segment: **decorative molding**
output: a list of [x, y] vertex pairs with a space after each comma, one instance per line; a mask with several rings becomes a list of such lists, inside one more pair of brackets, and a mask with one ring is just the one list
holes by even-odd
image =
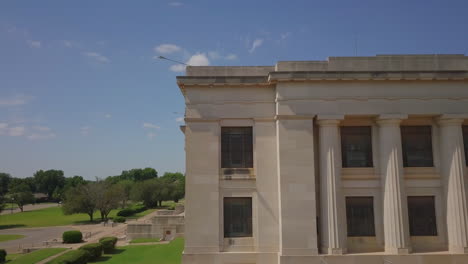
[[315, 116], [316, 115], [276, 115], [275, 118], [277, 120], [313, 120]]

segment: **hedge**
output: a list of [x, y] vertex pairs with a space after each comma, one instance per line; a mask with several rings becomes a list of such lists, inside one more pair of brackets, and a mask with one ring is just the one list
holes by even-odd
[[126, 217], [134, 215], [134, 214], [142, 212], [146, 210], [147, 208], [143, 205], [138, 205], [134, 206], [126, 208], [123, 209], [118, 212], [117, 215], [118, 216]]
[[117, 237], [104, 237], [99, 240], [99, 243], [102, 245], [104, 253], [112, 253], [113, 249], [114, 249], [117, 242]]
[[126, 221], [125, 217], [119, 216], [117, 216], [113, 218], [113, 221], [117, 223], [124, 223]]
[[80, 247], [79, 249], [82, 250], [87, 251], [90, 255], [90, 259], [88, 260], [95, 260], [102, 256], [103, 247], [102, 244], [98, 243], [92, 243]]
[[62, 236], [63, 242], [64, 243], [78, 243], [82, 242], [82, 234], [80, 231], [74, 230], [72, 231], [68, 231], [64, 232]]
[[84, 250], [79, 249], [77, 250], [72, 250], [62, 255], [61, 255], [46, 264], [86, 264], [90, 258], [90, 254], [89, 252]]
[[6, 258], [7, 254], [6, 250], [2, 249], [0, 249], [0, 263], [2, 263], [6, 261]]

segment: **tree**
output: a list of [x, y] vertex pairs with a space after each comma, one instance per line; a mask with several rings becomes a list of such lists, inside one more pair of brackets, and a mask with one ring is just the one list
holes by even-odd
[[143, 169], [132, 169], [129, 171], [122, 171], [122, 175], [121, 173], [120, 178], [122, 180], [143, 181], [153, 179], [158, 177], [157, 171], [155, 169], [151, 168], [147, 168]]
[[37, 187], [37, 191], [41, 192], [46, 193], [49, 199], [52, 198], [53, 194], [57, 187], [58, 188], [62, 188], [65, 184], [65, 179], [63, 171], [59, 170], [46, 170], [48, 171], [38, 170], [34, 175], [34, 179], [36, 183]]
[[26, 183], [22, 183], [20, 184], [12, 187], [10, 191], [9, 197], [11, 198], [12, 202], [18, 205], [19, 209], [23, 212], [23, 208], [25, 204], [29, 204], [34, 202], [35, 201], [33, 193], [32, 193], [30, 188]]
[[62, 209], [65, 215], [80, 213], [88, 214], [92, 223], [93, 219], [93, 215], [97, 208], [96, 199], [98, 188], [93, 184], [88, 184], [86, 185], [79, 185], [75, 187], [71, 188], [65, 193], [64, 202]]
[[129, 201], [130, 199], [131, 190], [134, 184], [134, 182], [130, 180], [123, 180], [118, 182], [117, 182], [114, 187], [115, 188], [120, 189], [121, 199], [121, 203], [123, 209], [124, 208], [127, 206], [128, 199]]
[[112, 209], [116, 209], [118, 207], [123, 195], [122, 189], [115, 185], [111, 185], [104, 181], [98, 181], [92, 184], [96, 189], [95, 197], [96, 199], [96, 209], [100, 211], [102, 221], [108, 221], [108, 215]]
[[149, 208], [153, 208], [157, 206], [161, 200], [161, 187], [158, 183], [158, 179], [153, 179], [144, 181], [135, 183], [135, 184], [131, 191], [131, 196], [132, 200], [137, 201], [142, 201], [145, 206]]
[[172, 200], [177, 203], [177, 202], [185, 196], [185, 177], [182, 173], [178, 172], [173, 173], [169, 172], [166, 172], [160, 179], [164, 182], [162, 187], [168, 190], [164, 192], [164, 196], [165, 200]]
[[82, 176], [74, 176], [70, 178], [65, 178], [65, 184], [62, 188], [58, 186], [56, 188], [53, 193], [52, 198], [56, 201], [60, 201], [64, 199], [64, 196], [66, 192], [70, 189], [78, 186], [87, 184], [87, 183], [86, 179], [85, 181]]
[[5, 195], [8, 191], [8, 187], [10, 182], [12, 178], [11, 178], [10, 174], [6, 173], [1, 173], [0, 171], [0, 195]]

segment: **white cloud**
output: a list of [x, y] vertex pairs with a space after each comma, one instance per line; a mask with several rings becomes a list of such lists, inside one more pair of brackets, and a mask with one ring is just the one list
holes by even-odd
[[82, 54], [87, 57], [91, 58], [97, 61], [97, 62], [104, 63], [108, 63], [111, 61], [108, 58], [98, 53], [94, 52], [83, 52]]
[[80, 133], [84, 136], [90, 135], [89, 134], [91, 129], [92, 128], [88, 126], [84, 126], [80, 128]]
[[224, 58], [227, 60], [237, 60], [237, 58], [238, 58], [236, 54], [229, 54]]
[[35, 48], [40, 48], [41, 46], [41, 42], [39, 41], [28, 40], [28, 43], [30, 47]]
[[104, 117], [108, 119], [112, 117], [112, 115], [110, 114], [105, 114]]
[[74, 43], [70, 41], [66, 40], [64, 40], [63, 43], [65, 47], [72, 48], [74, 45]]
[[146, 122], [144, 123], [143, 124], [143, 128], [156, 129], [160, 129], [160, 126], [147, 122]]
[[264, 41], [263, 39], [257, 38], [259, 39], [255, 39], [252, 44], [252, 46], [249, 50], [249, 53], [253, 53], [256, 49], [262, 45]]
[[283, 40], [284, 40], [290, 37], [291, 33], [292, 32], [285, 32], [287, 33], [283, 33], [280, 35], [280, 39]]
[[25, 128], [22, 126], [16, 126], [18, 127], [14, 127], [8, 128], [8, 132], [7, 132], [9, 136], [20, 136], [24, 135], [25, 131]]
[[179, 2], [170, 2], [169, 5], [175, 7], [179, 7], [185, 5], [183, 3]]
[[53, 133], [48, 133], [44, 134], [34, 133], [26, 137], [30, 140], [42, 140], [54, 138], [57, 136]]
[[147, 132], [147, 137], [151, 140], [153, 140], [154, 137], [156, 137], [156, 133], [150, 132], [148, 134]]
[[208, 51], [208, 55], [210, 59], [215, 60], [222, 58], [222, 57], [218, 52], [214, 51], [210, 51], [209, 53]]
[[174, 120], [177, 122], [184, 122], [184, 117], [179, 117]]
[[[197, 53], [194, 55], [192, 55], [186, 63], [187, 64], [191, 66], [209, 66], [210, 64], [210, 62], [206, 54], [204, 53]], [[173, 64], [170, 68], [171, 71], [177, 72], [181, 72], [185, 71], [186, 65], [178, 64], [174, 65]]]
[[27, 103], [31, 100], [32, 97], [23, 95], [17, 95], [12, 97], [6, 98], [0, 98], [0, 107], [3, 106], [12, 106], [23, 105]]
[[154, 50], [159, 53], [164, 54], [170, 54], [172, 53], [181, 51], [181, 48], [178, 46], [174, 44], [162, 44], [160, 45], [155, 47]]
[[32, 128], [39, 131], [46, 132], [50, 131], [52, 130], [48, 127], [44, 126], [35, 126]]

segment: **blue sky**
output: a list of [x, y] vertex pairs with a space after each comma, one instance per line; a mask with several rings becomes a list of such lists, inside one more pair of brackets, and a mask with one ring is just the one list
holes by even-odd
[[89, 179], [119, 174], [122, 170], [150, 166], [160, 171], [184, 171], [185, 159], [183, 135], [179, 129], [184, 109], [184, 100], [176, 84], [175, 76], [184, 74], [183, 67], [153, 58], [160, 55], [197, 65], [273, 65], [280, 60], [323, 60], [330, 56], [371, 56], [378, 54], [450, 53], [463, 54], [468, 53], [468, 1], [378, 1], [224, 1], [190, 1], [186, 0], [148, 1], [21, 1], [5, 0], [0, 2], [0, 170], [18, 177], [29, 177], [38, 169], [63, 169], [66, 176], [81, 175]]

